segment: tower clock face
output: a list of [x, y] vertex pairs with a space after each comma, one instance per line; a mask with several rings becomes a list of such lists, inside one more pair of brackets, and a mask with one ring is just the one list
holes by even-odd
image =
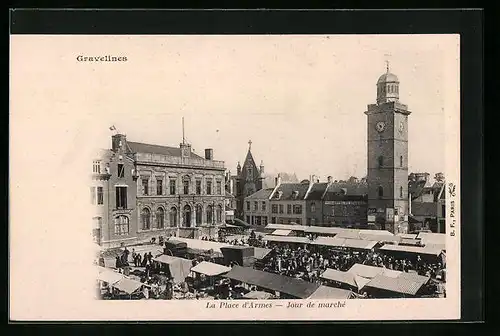
[[381, 121], [379, 122], [374, 126], [376, 126], [376, 130], [379, 132], [383, 132], [385, 128], [385, 123]]

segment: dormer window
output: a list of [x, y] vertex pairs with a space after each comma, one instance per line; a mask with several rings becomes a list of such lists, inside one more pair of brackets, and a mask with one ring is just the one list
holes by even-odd
[[283, 192], [282, 191], [278, 191], [276, 195], [276, 198], [279, 199], [282, 197]]
[[298, 198], [299, 192], [297, 191], [293, 191], [293, 194], [292, 195], [293, 199], [297, 199]]

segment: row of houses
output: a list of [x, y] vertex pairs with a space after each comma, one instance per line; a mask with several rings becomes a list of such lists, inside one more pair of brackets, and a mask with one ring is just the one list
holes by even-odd
[[367, 208], [366, 183], [360, 182], [351, 183], [345, 182], [334, 182], [330, 176], [327, 182], [321, 182], [313, 175], [308, 180], [304, 180], [299, 183], [282, 183], [279, 174], [275, 182], [275, 187], [262, 189], [245, 198], [244, 213], [245, 221], [253, 225], [267, 225], [267, 223], [308, 225], [315, 226], [337, 226], [356, 227], [366, 225], [367, 215]]
[[[293, 224], [315, 226], [332, 226], [352, 228], [363, 228], [369, 227], [368, 223], [369, 215], [367, 194], [368, 186], [365, 179], [339, 182], [329, 177], [327, 182], [320, 182], [314, 175], [299, 183], [282, 183], [279, 174], [275, 181], [275, 187], [262, 189], [244, 198], [244, 220], [252, 225], [264, 226], [269, 223], [278, 224]], [[445, 185], [443, 181], [430, 182], [428, 174], [411, 174], [416, 176], [409, 184], [410, 214], [405, 220], [410, 223], [410, 231], [425, 230], [440, 233], [445, 233], [446, 204], [445, 199]], [[377, 225], [376, 229], [386, 229]]]

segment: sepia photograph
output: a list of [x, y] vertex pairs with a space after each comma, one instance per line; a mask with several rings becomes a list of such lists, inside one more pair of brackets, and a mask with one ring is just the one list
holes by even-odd
[[[247, 308], [263, 309], [255, 319], [272, 318], [272, 309], [284, 311], [311, 308], [303, 317], [314, 314], [313, 307], [321, 310], [353, 308], [345, 316], [335, 311], [336, 319], [381, 319], [411, 310], [411, 304], [432, 306], [422, 316], [453, 316], [460, 308], [460, 241], [454, 230], [459, 227], [459, 37], [455, 35], [162, 35], [154, 36], [11, 36], [14, 75], [11, 81], [20, 103], [10, 113], [17, 130], [14, 140], [38, 146], [50, 142], [64, 153], [59, 162], [62, 170], [49, 172], [55, 181], [65, 181], [49, 193], [65, 190], [65, 197], [52, 198], [50, 214], [71, 218], [60, 231], [60, 242], [72, 250], [54, 250], [50, 253], [71, 253], [77, 264], [63, 263], [60, 267], [74, 267], [86, 288], [76, 295], [89, 298], [88, 307], [132, 300], [145, 309], [162, 307], [172, 313], [165, 318], [196, 319], [197, 311], [205, 311], [201, 319], [227, 317], [228, 309], [242, 311], [234, 319], [249, 318]], [[29, 129], [47, 124], [46, 138], [36, 145], [29, 140]], [[356, 316], [361, 306], [376, 310], [378, 305], [395, 310]], [[180, 306], [188, 300], [198, 308]], [[64, 125], [65, 131], [56, 131], [56, 125]], [[40, 85], [50, 75], [50, 85]], [[23, 160], [24, 151], [18, 151], [18, 159]], [[34, 108], [46, 112], [33, 115]], [[21, 95], [32, 90], [28, 99]], [[27, 234], [21, 229], [12, 234]]]

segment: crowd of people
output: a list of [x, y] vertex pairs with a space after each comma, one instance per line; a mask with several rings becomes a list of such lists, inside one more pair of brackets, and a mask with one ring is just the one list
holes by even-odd
[[[324, 284], [321, 275], [328, 268], [346, 272], [354, 265], [359, 264], [380, 267], [403, 272], [413, 272], [441, 281], [445, 281], [445, 266], [437, 259], [433, 261], [425, 260], [418, 256], [414, 259], [400, 258], [373, 250], [363, 251], [356, 251], [344, 248], [335, 248], [296, 244], [280, 244], [264, 241], [252, 231], [247, 239], [228, 239], [222, 234], [217, 238], [205, 236], [201, 237], [202, 241], [222, 242], [240, 246], [268, 247], [272, 249], [259, 268], [264, 271], [291, 277], [299, 278], [310, 282]], [[183, 283], [175, 285], [169, 277], [164, 274], [161, 263], [154, 261], [152, 253], [148, 252], [142, 255], [133, 249], [129, 251], [126, 247], [120, 256], [116, 256], [116, 268], [122, 273], [128, 274], [130, 268], [129, 259], [133, 264], [137, 275], [144, 284], [143, 293], [144, 298], [161, 299], [170, 299], [175, 298], [175, 292], [184, 293], [184, 297], [190, 292], [196, 293], [188, 283], [188, 279]], [[231, 287], [229, 280], [221, 279], [214, 283], [213, 294], [215, 298], [231, 299], [241, 297], [241, 293]], [[199, 256], [193, 259], [193, 266], [204, 260], [214, 262], [209, 256], [205, 258]], [[311, 235], [309, 239], [315, 239]]]
[[263, 270], [265, 271], [298, 278], [312, 282], [322, 282], [320, 278], [321, 274], [328, 268], [343, 271], [348, 271], [354, 264], [362, 264], [370, 266], [380, 267], [403, 272], [415, 272], [420, 275], [427, 276], [433, 279], [441, 280], [445, 280], [445, 271], [442, 263], [438, 261], [434, 262], [425, 261], [418, 255], [415, 262], [404, 258], [398, 258], [373, 251], [355, 251], [339, 248], [335, 249], [329, 248], [313, 248], [309, 249], [301, 246], [293, 247], [286, 245], [274, 245], [267, 261], [264, 265]]

